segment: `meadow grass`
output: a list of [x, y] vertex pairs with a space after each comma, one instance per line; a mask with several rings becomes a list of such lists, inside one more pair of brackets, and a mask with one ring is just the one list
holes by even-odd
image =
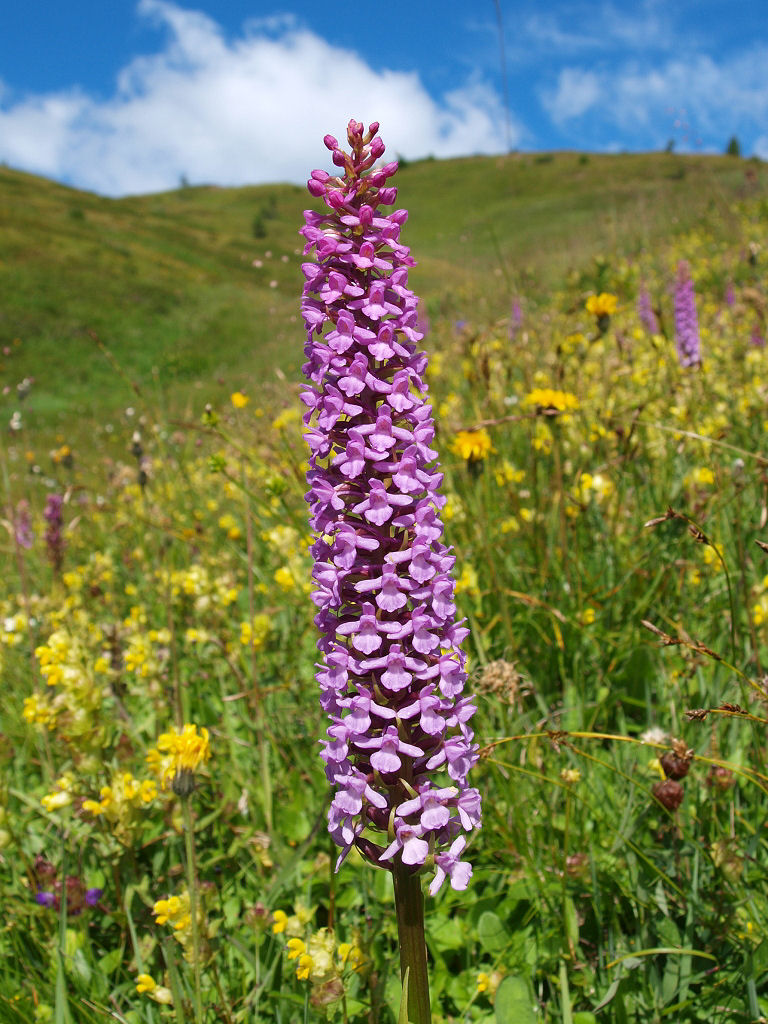
[[[745, 177], [742, 162], [660, 156], [603, 158], [561, 154], [411, 165], [400, 172], [401, 199], [413, 212], [405, 233], [421, 265], [412, 277], [431, 318], [429, 377], [445, 479], [447, 535], [457, 554], [457, 600], [472, 629], [467, 642], [482, 756], [473, 777], [484, 798], [484, 824], [469, 851], [475, 872], [468, 893], [445, 891], [426, 905], [435, 1022], [753, 1022], [768, 1014], [765, 704], [768, 608], [768, 447], [764, 183]], [[4, 317], [21, 343], [5, 359], [5, 381], [37, 378], [2, 451], [6, 571], [0, 595], [3, 761], [0, 784], [1, 1022], [395, 1022], [400, 994], [391, 877], [350, 856], [337, 875], [325, 821], [328, 794], [317, 743], [325, 728], [314, 685], [315, 646], [300, 414], [289, 373], [298, 362], [295, 232], [303, 200], [295, 190], [190, 190], [114, 203], [3, 171], [0, 182], [30, 199], [5, 268], [19, 288]], [[671, 287], [681, 258], [693, 268], [703, 364], [682, 370], [675, 355]], [[262, 286], [250, 221], [261, 216], [279, 286]], [[655, 306], [659, 330], [643, 328], [635, 308], [642, 288]], [[598, 318], [585, 304], [602, 291], [617, 296], [616, 311]], [[115, 355], [98, 370], [86, 324]], [[48, 504], [50, 494], [64, 495], [60, 539]], [[86, 410], [80, 428], [72, 421], [71, 402]], [[175, 355], [176, 370], [152, 370]]]

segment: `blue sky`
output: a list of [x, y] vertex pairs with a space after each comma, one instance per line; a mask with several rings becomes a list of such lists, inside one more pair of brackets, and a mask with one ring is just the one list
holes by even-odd
[[589, 2], [582, 0], [501, 0], [509, 101], [508, 125], [494, 0], [388, 0], [387, 4], [346, 0], [321, 3], [249, 0], [27, 0], [4, 4], [0, 20], [0, 161], [110, 196], [175, 188], [182, 176], [192, 183], [240, 184], [284, 180], [301, 182], [313, 167], [328, 163], [321, 140], [326, 131], [341, 135], [349, 117], [380, 121], [389, 153], [411, 158], [501, 152], [508, 146], [525, 150], [575, 149], [610, 151], [660, 149], [672, 138], [678, 149], [720, 152], [735, 133], [745, 153], [768, 157], [768, 22], [765, 0], [656, 0]]

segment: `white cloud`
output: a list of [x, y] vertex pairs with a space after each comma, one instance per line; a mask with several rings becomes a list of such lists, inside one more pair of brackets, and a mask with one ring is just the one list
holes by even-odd
[[734, 132], [756, 133], [768, 119], [768, 82], [764, 74], [768, 63], [768, 46], [756, 45], [739, 55], [718, 61], [704, 54], [670, 60], [652, 69], [637, 61], [595, 71], [572, 67], [561, 69], [555, 87], [541, 92], [542, 104], [556, 124], [562, 126], [587, 114], [597, 123], [619, 129], [624, 133], [654, 132], [668, 137], [678, 127], [681, 116], [693, 136], [707, 138], [719, 146]]
[[565, 68], [559, 73], [556, 90], [543, 93], [542, 103], [554, 122], [559, 125], [571, 119], [579, 117], [599, 102], [602, 94], [602, 87], [597, 75], [591, 71], [586, 71], [579, 68]]
[[[431, 154], [439, 157], [503, 150], [503, 112], [498, 95], [481, 81], [471, 81], [436, 100], [428, 94], [417, 73], [373, 69], [359, 54], [335, 46], [289, 19], [249, 22], [240, 37], [228, 41], [218, 25], [207, 16], [163, 0], [139, 0], [138, 13], [166, 27], [169, 39], [160, 54], [136, 57], [119, 74], [114, 95], [104, 100], [85, 95], [80, 89], [13, 100], [0, 88], [0, 160], [112, 196], [173, 188], [183, 174], [189, 181], [230, 185], [284, 180], [303, 181], [314, 166], [329, 163], [321, 138], [328, 132], [343, 137], [348, 118], [380, 122], [388, 151], [413, 159]], [[518, 144], [522, 130], [514, 123], [512, 145]]]
[[[673, 49], [678, 43], [671, 23], [669, 10], [656, 0], [646, 0], [633, 12], [609, 2], [598, 5], [591, 1], [561, 6], [557, 13], [540, 11], [528, 17], [523, 23], [521, 34], [524, 40], [539, 51], [544, 49], [551, 55], [561, 56], [592, 52], [614, 53], [618, 48], [638, 52]], [[688, 25], [687, 39], [690, 45], [693, 39]]]

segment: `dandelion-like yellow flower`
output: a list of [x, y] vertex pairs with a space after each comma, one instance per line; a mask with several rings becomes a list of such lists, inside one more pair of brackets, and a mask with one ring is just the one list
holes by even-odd
[[249, 397], [240, 391], [236, 391], [230, 395], [230, 399], [232, 404], [235, 409], [241, 409], [246, 407], [250, 401]]
[[534, 407], [549, 415], [578, 410], [580, 406], [579, 399], [571, 393], [548, 388], [534, 388], [524, 399], [522, 403], [526, 406]]
[[451, 443], [450, 450], [469, 462], [478, 462], [484, 459], [494, 451], [490, 436], [485, 428], [472, 431], [459, 431]]
[[202, 727], [199, 733], [195, 724], [185, 724], [181, 731], [175, 729], [160, 736], [157, 742], [157, 747], [149, 752], [146, 759], [151, 768], [159, 777], [162, 790], [172, 786], [177, 795], [189, 795], [194, 787], [194, 774], [200, 765], [206, 763], [211, 755], [208, 730]]
[[586, 306], [586, 311], [597, 318], [605, 316], [611, 316], [616, 310], [618, 301], [616, 296], [612, 294], [603, 292], [598, 295], [592, 295], [587, 299]]

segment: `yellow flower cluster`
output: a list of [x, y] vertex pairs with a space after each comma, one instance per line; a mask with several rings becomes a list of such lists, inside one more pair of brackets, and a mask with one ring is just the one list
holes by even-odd
[[139, 974], [137, 978], [136, 991], [139, 994], [145, 994], [150, 998], [156, 1002], [163, 1005], [173, 1005], [173, 997], [170, 989], [164, 986], [159, 986], [149, 974]]
[[616, 296], [612, 294], [603, 292], [598, 295], [592, 295], [587, 299], [586, 306], [586, 311], [597, 318], [613, 315], [616, 312], [618, 301]]
[[339, 975], [347, 968], [358, 973], [364, 969], [365, 957], [359, 946], [348, 943], [337, 944], [334, 934], [324, 927], [311, 934], [308, 944], [302, 938], [292, 938], [288, 940], [286, 947], [288, 958], [296, 961], [296, 977], [300, 980], [309, 980], [322, 986]]
[[337, 943], [334, 933], [326, 928], [321, 928], [314, 932], [306, 940], [306, 933], [313, 916], [313, 911], [298, 903], [294, 908], [294, 914], [290, 916], [280, 909], [273, 912], [273, 933], [287, 936], [286, 951], [289, 959], [296, 960], [296, 975], [299, 980], [310, 980], [317, 985], [327, 985], [347, 969], [358, 973], [366, 967], [366, 957], [358, 944], [347, 942]]
[[265, 614], [256, 614], [251, 623], [244, 621], [240, 623], [240, 642], [242, 646], [247, 647], [253, 646], [257, 650], [263, 648], [269, 633], [270, 625], [269, 617]]
[[100, 714], [107, 691], [103, 680], [96, 679], [103, 667], [103, 638], [100, 630], [91, 624], [84, 639], [63, 629], [57, 629], [35, 651], [41, 675], [50, 689], [49, 693], [33, 695], [25, 700], [23, 714], [27, 722], [56, 730], [65, 742], [81, 757], [88, 752], [96, 752], [103, 746], [104, 732]]
[[181, 730], [177, 729], [161, 734], [154, 749], [150, 750], [146, 759], [151, 769], [160, 781], [161, 788], [165, 789], [187, 775], [190, 782], [196, 770], [207, 762], [211, 755], [208, 730], [202, 727], [198, 735], [196, 724], [185, 724]]
[[481, 461], [494, 451], [490, 436], [485, 428], [477, 430], [462, 430], [457, 433], [451, 443], [450, 450], [470, 463]]
[[614, 492], [615, 488], [613, 482], [605, 474], [599, 473], [592, 474], [585, 471], [579, 478], [576, 490], [575, 497], [585, 503], [593, 502], [598, 505], [604, 504]]
[[73, 792], [75, 781], [74, 775], [70, 772], [66, 772], [56, 780], [55, 785], [56, 788], [50, 793], [42, 797], [41, 802], [45, 810], [49, 813], [63, 808], [70, 805], [73, 800]]
[[535, 388], [524, 397], [523, 404], [549, 414], [577, 411], [580, 407], [579, 400], [575, 394], [549, 388]]
[[712, 487], [715, 483], [715, 477], [711, 468], [707, 466], [693, 468], [684, 478], [684, 485], [686, 489], [693, 489], [704, 490]]
[[[191, 911], [191, 902], [189, 892], [185, 887], [179, 896], [174, 895], [155, 901], [152, 911], [158, 925], [169, 925], [173, 932], [173, 937], [182, 945], [184, 959], [191, 964], [195, 964], [195, 953]], [[198, 929], [198, 954], [201, 963], [207, 962], [211, 955], [210, 936], [204, 905], [205, 890], [201, 889], [197, 892], [196, 913]]]
[[116, 835], [125, 836], [136, 822], [140, 811], [155, 800], [158, 794], [156, 781], [149, 779], [139, 781], [129, 772], [118, 772], [112, 778], [110, 784], [100, 787], [100, 800], [86, 799], [82, 805], [83, 811], [95, 817], [102, 817], [112, 825]]

